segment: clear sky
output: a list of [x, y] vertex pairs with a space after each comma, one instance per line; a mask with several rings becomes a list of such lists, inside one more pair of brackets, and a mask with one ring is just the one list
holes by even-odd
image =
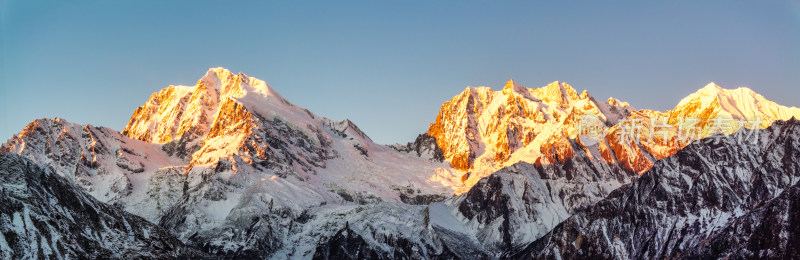
[[350, 118], [378, 143], [410, 142], [434, 121], [440, 105], [470, 86], [488, 86], [499, 90], [510, 77], [527, 87], [539, 87], [556, 80], [567, 82], [580, 91], [586, 89], [601, 101], [611, 96], [631, 103], [635, 108], [671, 109], [680, 99], [712, 81], [728, 89], [746, 85], [771, 100], [787, 106], [800, 106], [800, 1], [440, 1], [281, 1], [265, 3], [209, 1], [74, 1], [0, 0], [2, 31], [0, 66], [2, 93], [0, 139], [5, 140], [36, 118], [61, 117], [76, 123], [97, 125], [122, 130], [136, 107], [143, 104], [152, 93], [171, 84], [193, 85], [210, 67], [223, 66], [264, 80], [290, 101], [323, 116], [338, 119]]

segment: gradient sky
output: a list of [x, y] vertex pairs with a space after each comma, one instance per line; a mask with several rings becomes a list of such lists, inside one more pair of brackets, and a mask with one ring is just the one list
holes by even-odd
[[220, 66], [264, 80], [290, 101], [323, 116], [338, 119], [350, 118], [378, 143], [410, 142], [434, 121], [440, 105], [470, 86], [488, 86], [499, 90], [510, 77], [527, 87], [539, 87], [556, 80], [567, 82], [580, 91], [586, 89], [601, 101], [611, 96], [631, 103], [635, 108], [672, 109], [680, 99], [713, 81], [725, 88], [747, 86], [771, 100], [787, 106], [800, 106], [800, 1], [555, 1], [551, 2], [465, 1], [285, 1], [265, 3], [207, 1], [72, 1], [0, 0], [2, 31], [0, 66], [2, 93], [0, 139], [6, 140], [36, 118], [60, 117], [76, 123], [105, 126], [121, 131], [136, 107], [142, 105], [152, 93], [171, 84], [192, 85], [211, 67]]

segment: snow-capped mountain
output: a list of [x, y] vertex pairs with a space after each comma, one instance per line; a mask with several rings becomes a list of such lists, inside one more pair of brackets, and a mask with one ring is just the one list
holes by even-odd
[[[445, 103], [428, 131], [406, 145], [377, 145], [350, 120], [330, 120], [289, 102], [263, 80], [213, 67], [193, 86], [170, 86], [157, 92], [134, 112], [122, 133], [107, 128], [73, 124], [62, 119], [37, 119], [0, 147], [2, 152], [27, 158], [60, 176], [99, 201], [138, 215], [168, 231], [170, 238], [212, 256], [285, 259], [332, 258], [493, 259], [532, 243], [572, 216], [583, 213], [657, 164], [699, 138], [737, 131], [720, 128], [717, 118], [758, 121], [744, 127], [758, 129], [798, 114], [798, 109], [782, 107], [746, 89], [726, 90], [710, 85], [685, 99], [672, 111], [637, 110], [613, 97], [602, 103], [584, 91], [580, 94], [566, 83], [555, 82], [533, 90], [510, 80], [501, 91], [472, 87]], [[681, 121], [685, 117], [700, 117], [701, 123]], [[691, 138], [685, 138], [690, 127], [694, 128]]]
[[724, 89], [712, 83], [685, 98], [671, 111], [636, 110], [626, 103], [613, 98], [601, 103], [585, 91], [579, 95], [569, 84], [556, 82], [540, 88], [526, 88], [511, 80], [505, 86], [502, 91], [494, 91], [488, 87], [469, 88], [443, 105], [435, 121], [426, 133], [436, 139], [437, 145], [442, 149], [444, 156], [454, 167], [468, 172], [463, 179], [462, 186], [457, 188], [457, 194], [465, 192], [482, 178], [504, 167], [518, 162], [537, 163], [547, 163], [555, 161], [548, 158], [569, 156], [568, 152], [559, 150], [566, 139], [579, 140], [581, 146], [597, 144], [600, 152], [599, 156], [607, 162], [621, 165], [624, 169], [641, 174], [649, 169], [655, 161], [672, 155], [691, 142], [711, 135], [718, 132], [731, 134], [741, 127], [750, 128], [765, 128], [776, 120], [787, 120], [794, 116], [800, 118], [800, 108], [781, 106], [744, 87], [733, 90]]
[[608, 197], [586, 210], [571, 217], [512, 258], [541, 258], [545, 257], [638, 259], [645, 258], [708, 257], [779, 258], [795, 255], [796, 227], [791, 226], [797, 214], [783, 206], [797, 200], [796, 184], [800, 177], [800, 164], [796, 159], [800, 154], [800, 121], [793, 119], [789, 121], [779, 121], [764, 130], [741, 130], [730, 136], [717, 135], [692, 143], [673, 156], [658, 161], [653, 168], [634, 182], [615, 191]]
[[[770, 101], [746, 87], [740, 87], [736, 89], [724, 89], [712, 82], [703, 88], [681, 100], [675, 108], [670, 112], [670, 120], [675, 121], [681, 118], [696, 118], [701, 120], [697, 123], [698, 125], [714, 124], [713, 119], [720, 118], [728, 118], [736, 120], [743, 120], [752, 121], [759, 120], [762, 128], [771, 125], [771, 123], [777, 120], [787, 120], [800, 115], [800, 108], [782, 106]], [[724, 129], [726, 134], [732, 134], [737, 129]]]
[[[435, 121], [426, 133], [436, 139], [438, 146], [442, 149], [445, 159], [458, 169], [470, 172], [461, 179], [462, 186], [457, 189], [458, 194], [465, 192], [481, 179], [502, 168], [520, 162], [535, 164], [550, 163], [557, 159], [564, 160], [568, 149], [572, 150], [567, 139], [577, 139], [578, 121], [586, 115], [596, 118], [606, 126], [615, 125], [634, 109], [627, 104], [612, 98], [602, 104], [585, 91], [579, 95], [571, 86], [565, 83], [554, 82], [544, 87], [536, 89], [526, 88], [511, 80], [499, 91], [494, 91], [488, 87], [468, 88], [451, 100], [443, 104]], [[598, 146], [602, 153], [608, 153], [607, 144]]]
[[[350, 120], [337, 121], [315, 115], [306, 109], [290, 103], [263, 81], [243, 74], [236, 75], [222, 68], [213, 68], [193, 87], [171, 86], [154, 94], [146, 104], [136, 110], [123, 134], [135, 139], [163, 144], [164, 150], [171, 154], [186, 157], [186, 172], [211, 170], [221, 172], [239, 173], [239, 168], [250, 167], [263, 174], [254, 179], [260, 184], [262, 177], [274, 182], [276, 177], [290, 182], [296, 181], [318, 185], [321, 190], [335, 189], [337, 193], [346, 193], [360, 200], [375, 199], [399, 201], [402, 194], [397, 191], [398, 187], [410, 186], [424, 194], [438, 194], [448, 196], [453, 193], [452, 189], [436, 181], [429, 181], [431, 176], [457, 174], [446, 165], [397, 152], [393, 148], [376, 144]], [[321, 196], [306, 203], [317, 204], [326, 200], [329, 194]], [[342, 187], [332, 188], [325, 185], [346, 185]], [[414, 162], [412, 168], [407, 167], [409, 161]], [[375, 175], [376, 171], [381, 173], [378, 179]], [[375, 190], [360, 190], [368, 187]]]
[[800, 118], [800, 108], [780, 106], [747, 88], [742, 87], [732, 90], [724, 89], [713, 83], [711, 83], [681, 100], [673, 110], [662, 112], [644, 109], [633, 112], [619, 124], [606, 129], [604, 133], [605, 140], [611, 146], [617, 161], [625, 168], [635, 172], [642, 173], [650, 169], [655, 161], [671, 156], [694, 141], [719, 133], [732, 134], [741, 128], [750, 129], [766, 128], [777, 120], [788, 120], [794, 117]]
[[[681, 115], [709, 120], [724, 118], [724, 113], [698, 115], [688, 114], [683, 101], [674, 112], [659, 112], [647, 110], [634, 110], [624, 103], [612, 98], [605, 103], [599, 103], [584, 91], [580, 96], [565, 83], [554, 83], [539, 89], [525, 89], [511, 80], [502, 91], [495, 92], [487, 88], [471, 88], [444, 105], [427, 135], [444, 144], [444, 156], [456, 167], [468, 157], [487, 158], [484, 165], [478, 159], [462, 180], [464, 195], [445, 200], [446, 212], [439, 212], [453, 222], [443, 226], [455, 227], [450, 230], [479, 243], [489, 255], [504, 250], [510, 250], [535, 240], [569, 216], [593, 205], [619, 187], [636, 179], [637, 174], [649, 170], [656, 161], [672, 155], [696, 139], [677, 140], [678, 132], [689, 128], [677, 121], [669, 125], [669, 116]], [[753, 93], [736, 90], [757, 98], [738, 98], [741, 107], [755, 107], [741, 102], [754, 102], [773, 105], [750, 113], [750, 117], [733, 117], [738, 120], [761, 120], [762, 124], [746, 125], [742, 129], [758, 129], [769, 126], [775, 120], [788, 120], [797, 109], [781, 107]], [[697, 139], [719, 132], [729, 135], [731, 130], [715, 129], [713, 124], [695, 124]], [[581, 127], [588, 120], [606, 127], [595, 136], [580, 134]], [[732, 107], [710, 102], [695, 109], [724, 111]], [[649, 136], [653, 134], [671, 133], [673, 139], [666, 143]], [[516, 155], [505, 159], [497, 155], [505, 151]], [[658, 120], [665, 122], [653, 130], [648, 127]], [[702, 96], [707, 87], [688, 97]], [[546, 120], [535, 121], [536, 113]], [[498, 111], [492, 116], [486, 116], [487, 111]], [[470, 177], [477, 180], [476, 184], [469, 183]], [[715, 86], [719, 93], [728, 91]], [[636, 124], [640, 124], [638, 131], [632, 131]], [[532, 140], [519, 136], [535, 136]], [[498, 163], [504, 168], [494, 169]], [[442, 126], [449, 127], [447, 131], [441, 130]], [[474, 151], [483, 152], [476, 157]], [[769, 111], [785, 111], [776, 114]], [[546, 129], [558, 129], [551, 132]]]
[[149, 143], [129, 138], [109, 128], [87, 125], [83, 126], [57, 118], [55, 119], [38, 119], [27, 125], [22, 131], [0, 146], [0, 150], [26, 157], [37, 163], [51, 167], [59, 174], [82, 188], [99, 201], [120, 206], [151, 221], [158, 221], [162, 211], [168, 209], [182, 196], [185, 162], [176, 156], [170, 156], [162, 150], [162, 145]]
[[26, 158], [7, 152], [0, 152], [0, 195], [0, 259], [42, 259], [127, 258], [148, 259], [186, 257], [205, 257], [202, 253], [185, 245], [166, 230], [121, 209], [101, 202], [49, 168], [38, 165]]
[[[110, 129], [76, 125], [60, 119], [43, 119], [35, 121], [3, 145], [3, 150], [28, 157], [39, 163], [53, 166], [59, 174], [73, 180], [101, 201], [115, 204], [169, 228], [184, 241], [190, 241], [215, 253], [268, 255], [276, 250], [290, 233], [294, 220], [310, 209], [328, 205], [353, 205], [383, 202], [428, 203], [451, 197], [454, 191], [448, 181], [463, 174], [438, 160], [374, 143], [350, 120], [337, 121], [318, 116], [285, 100], [263, 81], [241, 74], [236, 75], [222, 68], [211, 69], [194, 87], [171, 86], [153, 95], [145, 105], [137, 109], [122, 135]], [[253, 218], [264, 218], [264, 229], [253, 229]], [[276, 244], [273, 248], [260, 244]]]

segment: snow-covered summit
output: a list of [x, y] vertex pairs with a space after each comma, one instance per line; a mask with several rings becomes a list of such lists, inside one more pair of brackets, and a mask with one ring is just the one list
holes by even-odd
[[720, 91], [724, 89], [723, 88], [713, 82], [711, 82], [699, 90], [698, 91], [698, 92], [715, 93]]
[[210, 125], [215, 119], [219, 113], [220, 106], [229, 99], [239, 103], [254, 103], [249, 105], [286, 111], [295, 106], [286, 100], [264, 81], [241, 73], [235, 74], [224, 68], [212, 68], [199, 80], [195, 86], [170, 86], [152, 95], [145, 105], [138, 108], [122, 132], [132, 138], [155, 143], [165, 143], [180, 139], [185, 135], [184, 141], [193, 141], [208, 133]]
[[482, 178], [504, 167], [523, 161], [532, 164], [546, 162], [550, 155], [555, 153], [554, 146], [562, 158], [567, 153], [558, 149], [570, 149], [567, 138], [576, 138], [580, 119], [585, 116], [593, 117], [603, 124], [612, 125], [628, 115], [634, 109], [626, 103], [620, 102], [607, 103], [599, 102], [586, 92], [580, 95], [569, 84], [556, 81], [540, 88], [527, 88], [510, 79], [501, 91], [495, 91], [487, 87], [468, 88], [448, 102], [444, 103], [436, 120], [430, 127], [427, 134], [435, 138], [445, 157], [455, 168], [472, 172], [462, 177], [461, 181], [464, 185], [458, 192], [464, 192]]
[[523, 87], [512, 79], [510, 79], [505, 85], [502, 91], [504, 94], [508, 95], [512, 93], [515, 93], [523, 95], [526, 93], [528, 93], [528, 89]]
[[[481, 178], [501, 168], [521, 161], [535, 163], [540, 158], [549, 158], [553, 152], [561, 157], [566, 156], [567, 139], [575, 139], [587, 130], [586, 121], [597, 122], [603, 130], [593, 136], [582, 138], [580, 144], [589, 146], [596, 144], [599, 150], [598, 154], [591, 157], [604, 160], [608, 163], [616, 163], [633, 172], [642, 173], [650, 168], [656, 160], [672, 155], [691, 141], [712, 135], [719, 130], [719, 122], [742, 120], [759, 122], [759, 127], [764, 128], [776, 120], [786, 120], [794, 116], [800, 116], [800, 109], [781, 106], [747, 88], [725, 89], [712, 82], [680, 101], [674, 110], [664, 112], [649, 110], [635, 110], [628, 103], [611, 98], [604, 102], [599, 101], [586, 91], [579, 93], [567, 83], [556, 81], [539, 88], [526, 88], [511, 79], [500, 92], [487, 87], [469, 88], [449, 101], [444, 103], [435, 121], [426, 133], [435, 138], [447, 161], [455, 167], [472, 173], [463, 180], [465, 190]], [[734, 123], [733, 127], [727, 128], [722, 132], [729, 135], [740, 127]], [[686, 132], [688, 127], [694, 127], [691, 137]], [[559, 142], [565, 150], [558, 150]], [[695, 122], [690, 125], [684, 122]]]
[[[241, 73], [235, 74], [224, 68], [210, 68], [194, 87], [179, 87], [171, 86], [153, 94], [144, 106], [138, 108], [123, 132], [128, 137], [154, 143], [165, 143], [173, 153], [182, 154], [190, 162], [187, 172], [196, 166], [217, 164], [221, 160], [228, 161], [235, 172], [241, 164], [256, 165], [264, 161], [270, 161], [271, 169], [281, 176], [292, 175], [305, 179], [329, 169], [330, 159], [349, 156], [348, 150], [353, 150], [361, 157], [367, 156], [366, 165], [386, 164], [386, 161], [372, 162], [368, 156], [395, 156], [396, 150], [376, 144], [350, 120], [338, 121], [319, 116], [302, 107], [292, 104], [264, 81]], [[383, 170], [385, 175], [409, 176], [396, 166]], [[413, 177], [427, 180], [431, 174]], [[434, 166], [429, 163], [422, 163], [428, 167]], [[427, 169], [433, 173], [435, 167]], [[437, 192], [446, 192], [444, 188]]]
[[561, 82], [555, 81], [545, 86], [537, 89], [531, 89], [531, 93], [536, 97], [546, 102], [554, 102], [559, 105], [566, 107], [570, 106], [574, 102], [580, 99], [576, 91], [571, 85]]
[[[144, 105], [136, 109], [122, 134], [110, 129], [76, 125], [62, 120], [37, 120], [2, 148], [54, 167], [65, 176], [71, 177], [90, 193], [103, 201], [119, 205], [129, 211], [170, 227], [174, 234], [185, 241], [191, 237], [220, 251], [262, 247], [260, 243], [278, 243], [282, 240], [271, 236], [286, 236], [293, 220], [308, 210], [325, 205], [342, 206], [388, 202], [418, 204], [441, 200], [453, 195], [456, 184], [451, 181], [464, 174], [444, 163], [375, 143], [350, 120], [334, 120], [317, 115], [286, 100], [264, 81], [241, 73], [235, 74], [223, 68], [212, 68], [206, 72], [194, 86], [169, 86], [153, 94]], [[254, 232], [250, 220], [263, 217], [264, 212], [275, 212], [259, 232], [279, 232], [274, 234], [259, 233], [257, 241], [233, 238], [243, 232]]]
[[782, 106], [765, 98], [761, 95], [746, 87], [741, 87], [734, 89], [725, 89], [712, 82], [707, 85], [696, 92], [689, 95], [681, 100], [672, 112], [672, 117], [685, 117], [702, 119], [717, 118], [724, 118], [736, 120], [761, 121], [761, 127], [768, 127], [773, 121], [780, 120], [787, 120], [794, 116], [800, 115], [800, 108]]
[[800, 109], [782, 106], [770, 101], [748, 88], [726, 89], [712, 82], [681, 100], [673, 110], [663, 112], [650, 110], [642, 110], [636, 111], [623, 121], [623, 124], [610, 127], [606, 139], [616, 140], [620, 145], [614, 149], [618, 161], [626, 163], [631, 170], [642, 173], [650, 168], [656, 160], [665, 158], [674, 154], [684, 147], [699, 139], [711, 136], [717, 133], [731, 134], [743, 127], [748, 129], [765, 128], [777, 120], [787, 120], [795, 116], [800, 116]]

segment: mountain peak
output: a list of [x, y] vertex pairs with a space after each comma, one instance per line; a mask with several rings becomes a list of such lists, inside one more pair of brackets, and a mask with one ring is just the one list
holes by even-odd
[[698, 92], [707, 93], [717, 93], [724, 90], [724, 89], [720, 87], [720, 86], [713, 82], [711, 82], [699, 90], [698, 91]]
[[746, 87], [741, 87], [734, 89], [725, 89], [712, 82], [707, 85], [696, 92], [682, 99], [672, 112], [674, 117], [684, 117], [699, 118], [705, 120], [719, 117], [740, 120], [762, 120], [762, 128], [767, 126], [776, 120], [788, 120], [794, 115], [800, 114], [800, 109], [793, 107], [785, 107], [768, 100], [759, 94]]
[[225, 82], [233, 79], [236, 75], [227, 69], [222, 67], [218, 67], [214, 68], [209, 68], [206, 73], [198, 82], [204, 82], [210, 86], [220, 86]]
[[214, 68], [210, 68], [202, 78], [198, 82], [197, 86], [203, 86], [209, 89], [215, 89], [220, 91], [219, 95], [227, 95], [240, 96], [247, 92], [257, 92], [265, 95], [266, 96], [274, 96], [283, 99], [282, 96], [264, 81], [247, 75], [241, 72], [236, 74], [223, 67], [216, 67]]
[[265, 82], [254, 77], [250, 77], [242, 73], [234, 74], [230, 70], [220, 67], [216, 67], [208, 70], [195, 86], [171, 86], [161, 90], [151, 96], [150, 100], [135, 111], [123, 133], [132, 138], [148, 142], [165, 143], [180, 139], [186, 133], [190, 134], [189, 140], [197, 140], [208, 132], [210, 125], [216, 118], [221, 105], [230, 99], [238, 103], [246, 104], [250, 107], [262, 107], [264, 111], [289, 111], [295, 106], [286, 100]]
[[505, 84], [504, 89], [512, 88], [512, 90], [515, 86], [519, 86], [519, 84], [514, 81], [512, 77], [509, 81]]
[[555, 81], [543, 87], [535, 89], [534, 88], [532, 92], [533, 96], [537, 98], [546, 102], [555, 102], [563, 106], [566, 106], [573, 101], [578, 100], [579, 97], [577, 91], [568, 84], [563, 82]]
[[212, 75], [219, 75], [224, 74], [233, 75], [233, 73], [229, 70], [223, 67], [215, 67], [213, 68], [209, 68], [204, 78], [208, 77]]
[[505, 85], [502, 91], [503, 93], [507, 95], [513, 93], [523, 94], [528, 92], [528, 90], [516, 82], [512, 79], [510, 79]]
[[679, 102], [678, 107], [684, 106], [691, 103], [703, 104], [702, 107], [706, 107], [711, 105], [719, 103], [716, 101], [720, 95], [729, 91], [721, 87], [713, 82], [710, 83], [691, 94], [685, 97]]

